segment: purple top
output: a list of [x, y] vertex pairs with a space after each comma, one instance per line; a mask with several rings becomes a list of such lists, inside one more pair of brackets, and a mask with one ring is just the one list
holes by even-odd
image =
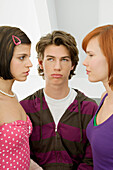
[[[92, 119], [89, 123], [86, 130], [87, 136], [91, 144], [93, 156], [94, 170], [113, 170], [113, 113], [108, 119], [99, 125], [95, 126], [94, 125], [94, 116]], [[105, 99], [108, 94], [106, 94], [102, 100], [96, 113], [94, 114], [97, 114], [103, 103]]]

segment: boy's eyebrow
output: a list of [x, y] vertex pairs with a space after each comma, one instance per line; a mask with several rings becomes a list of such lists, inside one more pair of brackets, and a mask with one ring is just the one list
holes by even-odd
[[[69, 58], [70, 59], [72, 57], [68, 56], [63, 56], [60, 58]], [[55, 58], [55, 56], [49, 55], [48, 55], [45, 57], [50, 57]]]
[[46, 57], [54, 57], [52, 58], [56, 57], [51, 55], [46, 55]]
[[70, 59], [72, 57], [68, 56], [64, 56], [61, 58], [69, 58]]

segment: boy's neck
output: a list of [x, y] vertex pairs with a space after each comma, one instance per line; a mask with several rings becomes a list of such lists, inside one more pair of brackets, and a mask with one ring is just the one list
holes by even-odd
[[45, 86], [44, 90], [47, 95], [48, 96], [54, 99], [62, 99], [66, 97], [69, 93], [70, 89], [68, 86], [63, 87], [59, 86], [51, 86], [53, 87], [49, 86]]

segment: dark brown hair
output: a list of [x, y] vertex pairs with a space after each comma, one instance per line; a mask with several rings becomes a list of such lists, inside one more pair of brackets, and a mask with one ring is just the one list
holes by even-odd
[[31, 44], [31, 42], [29, 38], [27, 36], [23, 31], [16, 27], [6, 26], [0, 26], [0, 77], [1, 77], [6, 80], [9, 79], [13, 79], [13, 76], [10, 71], [10, 63], [13, 55], [14, 47], [16, 46], [13, 41], [12, 36], [13, 35], [17, 37], [21, 40], [21, 44]]
[[[36, 49], [38, 57], [38, 58], [43, 60], [44, 56], [44, 53], [45, 49], [48, 45], [52, 45], [53, 44], [58, 46], [60, 45], [64, 45], [68, 50], [70, 54], [72, 63], [72, 66], [74, 66], [73, 70], [70, 71], [69, 79], [71, 79], [72, 76], [76, 74], [74, 72], [79, 60], [78, 55], [77, 42], [76, 44], [75, 38], [71, 35], [63, 31], [53, 31], [50, 35], [50, 33], [45, 36], [41, 37], [39, 41], [36, 45]], [[38, 65], [38, 71], [39, 75], [44, 77], [44, 74], [43, 69], [41, 69]]]

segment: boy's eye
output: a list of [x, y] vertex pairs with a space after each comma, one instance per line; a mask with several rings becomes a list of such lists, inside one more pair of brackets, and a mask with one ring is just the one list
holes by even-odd
[[69, 61], [69, 59], [65, 58], [61, 59], [64, 61]]
[[49, 58], [46, 60], [50, 61], [53, 61], [53, 58]]

